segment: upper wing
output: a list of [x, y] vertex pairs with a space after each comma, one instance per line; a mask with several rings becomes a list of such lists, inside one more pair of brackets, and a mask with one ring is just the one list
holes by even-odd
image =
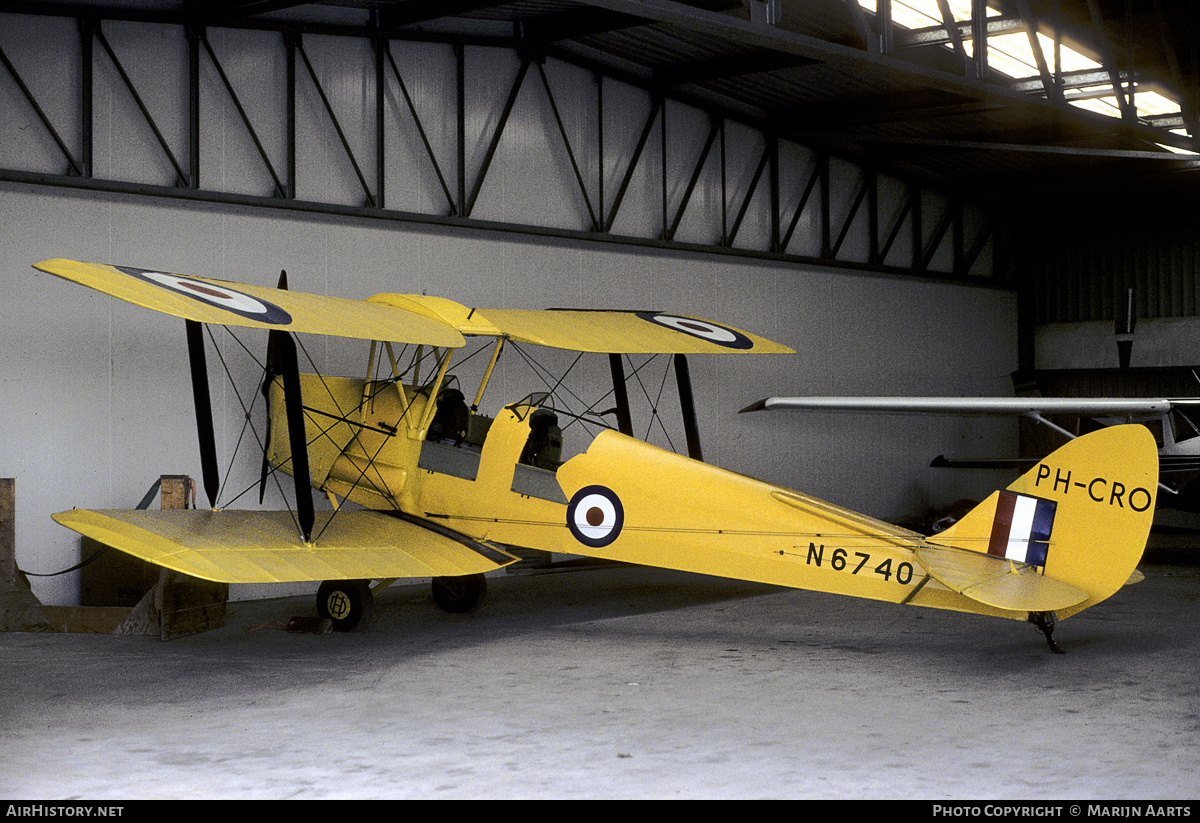
[[367, 510], [318, 513], [314, 532], [321, 535], [312, 545], [301, 542], [289, 512], [182, 510], [147, 511], [135, 510], [99, 511], [73, 510], [53, 515], [57, 522], [104, 544], [167, 568], [207, 580], [232, 583], [290, 582], [341, 579], [377, 579], [466, 575], [494, 570], [515, 562], [518, 558], [442, 527]]
[[699, 318], [661, 312], [551, 309], [547, 310], [473, 309], [443, 298], [420, 295], [378, 294], [369, 301], [427, 314], [448, 323], [463, 334], [502, 337], [520, 342], [580, 352], [624, 354], [689, 353], [795, 353], [792, 349], [730, 326]]
[[274, 289], [212, 279], [119, 266], [54, 259], [35, 264], [35, 268], [149, 309], [203, 323], [273, 329], [374, 340], [456, 347], [464, 345], [463, 334], [502, 336], [523, 342], [576, 351], [611, 353], [795, 353], [790, 348], [727, 325], [679, 314], [627, 311], [471, 309], [448, 300], [412, 295], [377, 295], [363, 301]]
[[659, 312], [621, 311], [483, 309], [483, 314], [500, 335], [521, 342], [575, 351], [599, 353], [681, 353], [729, 354], [734, 353], [795, 353], [792, 349], [730, 326], [689, 316]]
[[143, 307], [184, 319], [205, 323], [340, 336], [351, 338], [456, 347], [464, 345], [464, 338], [454, 327], [431, 315], [375, 303], [302, 293], [128, 267], [54, 259], [36, 263], [33, 267]]
[[769, 397], [746, 407], [741, 411], [776, 410], [796, 410], [830, 412], [846, 411], [898, 413], [942, 413], [974, 415], [1070, 414], [1094, 416], [1165, 413], [1181, 401], [1163, 399], [1014, 397], [1010, 398], [948, 397]]

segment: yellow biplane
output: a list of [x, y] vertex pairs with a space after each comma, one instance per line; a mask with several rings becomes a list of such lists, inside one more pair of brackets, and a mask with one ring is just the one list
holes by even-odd
[[[433, 578], [434, 599], [446, 611], [471, 610], [485, 593], [485, 573], [515, 563], [520, 548], [583, 556], [1033, 622], [1053, 647], [1054, 622], [1098, 603], [1135, 578], [1154, 512], [1158, 475], [1156, 443], [1143, 426], [1115, 426], [1071, 441], [942, 533], [929, 538], [775, 485], [717, 468], [701, 460], [686, 354], [793, 353], [784, 346], [712, 321], [655, 311], [477, 310], [434, 296], [380, 294], [361, 302], [287, 291], [284, 277], [276, 289], [120, 266], [49, 259], [35, 268], [186, 321], [204, 485], [212, 510], [62, 512], [54, 519], [77, 532], [156, 564], [202, 579], [233, 583], [319, 581], [318, 610], [345, 631], [370, 616], [374, 590], [399, 578]], [[259, 497], [268, 475], [280, 471], [294, 478], [295, 511], [217, 510], [218, 479], [202, 324], [269, 329], [262, 393], [269, 409]], [[612, 409], [574, 411], [559, 397], [560, 380], [487, 416], [478, 409], [502, 351], [512, 345], [609, 355]], [[668, 354], [676, 372], [688, 454], [683, 456], [633, 437], [625, 365], [632, 355]], [[391, 368], [359, 379], [300, 373], [295, 334], [331, 335], [372, 341], [370, 362]], [[469, 404], [451, 363], [470, 340], [487, 363]], [[563, 451], [563, 429], [588, 419], [583, 450], [571, 456]], [[315, 511], [312, 489], [324, 491], [333, 506]]]

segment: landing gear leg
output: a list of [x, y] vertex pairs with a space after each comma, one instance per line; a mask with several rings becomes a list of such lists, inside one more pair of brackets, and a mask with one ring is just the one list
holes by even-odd
[[1029, 612], [1028, 621], [1036, 626], [1044, 635], [1051, 650], [1057, 654], [1065, 654], [1065, 651], [1057, 645], [1052, 636], [1056, 623], [1054, 612]]

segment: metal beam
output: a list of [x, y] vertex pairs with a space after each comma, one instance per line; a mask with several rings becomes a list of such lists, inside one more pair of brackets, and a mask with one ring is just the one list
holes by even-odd
[[588, 188], [584, 179], [574, 152], [571, 147], [570, 141], [542, 62], [536, 63], [546, 96], [575, 177], [587, 210], [589, 214], [592, 230], [599, 230], [599, 220], [595, 209], [588, 194]]
[[503, 134], [505, 126], [511, 113], [531, 62], [530, 57], [526, 57], [521, 60], [521, 64], [495, 128], [490, 142], [476, 176], [474, 185], [463, 206], [463, 214], [470, 217]]
[[1088, 7], [1101, 56], [1101, 61], [1109, 76], [1112, 89], [1123, 117], [1131, 121], [1136, 119], [1136, 112], [1133, 106], [1132, 95], [1132, 83], [1128, 94], [1123, 85], [1110, 44], [1104, 30], [1102, 13], [1096, 0], [1087, 0]]
[[665, 240], [671, 240], [677, 231], [712, 148], [721, 133], [724, 120], [718, 119], [712, 122], [708, 136], [694, 166], [692, 173], [670, 226], [665, 228], [663, 236]]
[[271, 161], [259, 136], [252, 124], [248, 114], [210, 43], [203, 29], [200, 33], [200, 42], [203, 46], [242, 122], [255, 148], [263, 162], [274, 183], [276, 196], [281, 197], [289, 196], [286, 185], [280, 177]]
[[176, 173], [178, 186], [197, 188], [199, 183], [191, 178], [179, 162], [151, 113], [97, 22], [92, 29], [92, 35], [103, 48], [130, 95], [152, 132], [161, 149]]
[[11, 76], [27, 102], [31, 107], [67, 161], [68, 167], [68, 174], [77, 175], [83, 175], [82, 168], [45, 112], [22, 78], [20, 74], [10, 61], [1, 48], [0, 50], [0, 62]]
[[459, 212], [445, 176], [439, 163], [421, 119], [417, 112], [415, 105], [393, 56], [389, 42], [385, 42], [381, 47], [390, 66], [425, 151], [426, 155], [432, 166], [448, 205], [448, 213], [453, 215]]
[[544, 44], [567, 40], [572, 40], [631, 28], [645, 24], [647, 20], [638, 16], [589, 7], [579, 7], [541, 15], [520, 23], [520, 35], [530, 42]]
[[328, 97], [304, 48], [299, 37], [294, 42], [295, 52], [299, 55], [327, 114], [365, 195], [367, 207], [373, 207], [378, 205], [376, 196], [372, 193], [352, 148]]
[[497, 0], [407, 0], [407, 2], [389, 4], [380, 9], [380, 23], [385, 30], [395, 29], [418, 24], [441, 18], [479, 10], [498, 5]]
[[943, 25], [902, 31], [897, 33], [897, 47], [898, 51], [935, 46], [943, 46], [952, 43], [956, 32], [960, 40], [977, 39], [981, 30], [987, 35], [1004, 34], [1025, 31], [1026, 25], [1018, 16], [988, 17], [986, 23], [980, 24], [974, 19], [967, 21], [957, 21], [954, 26]]
[[817, 64], [816, 60], [769, 50], [757, 50], [743, 53], [732, 54], [700, 60], [683, 62], [664, 68], [655, 69], [653, 76], [654, 83], [665, 87], [701, 83], [750, 74], [796, 68]]

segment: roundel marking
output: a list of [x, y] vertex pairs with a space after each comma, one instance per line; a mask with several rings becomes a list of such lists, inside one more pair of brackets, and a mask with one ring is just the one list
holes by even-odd
[[144, 281], [191, 298], [208, 305], [229, 311], [243, 318], [274, 325], [289, 325], [293, 318], [286, 310], [272, 303], [254, 297], [227, 286], [204, 282], [185, 276], [121, 266], [116, 266], [120, 271]]
[[572, 498], [567, 509], [567, 524], [572, 534], [577, 540], [585, 545], [596, 548], [609, 545], [618, 537], [623, 526], [624, 514], [623, 507], [617, 494], [606, 487], [598, 485], [592, 485], [580, 489]]
[[671, 314], [648, 312], [638, 312], [638, 316], [645, 320], [728, 348], [739, 349], [748, 349], [753, 347], [753, 343], [748, 337], [737, 330], [708, 321]]

